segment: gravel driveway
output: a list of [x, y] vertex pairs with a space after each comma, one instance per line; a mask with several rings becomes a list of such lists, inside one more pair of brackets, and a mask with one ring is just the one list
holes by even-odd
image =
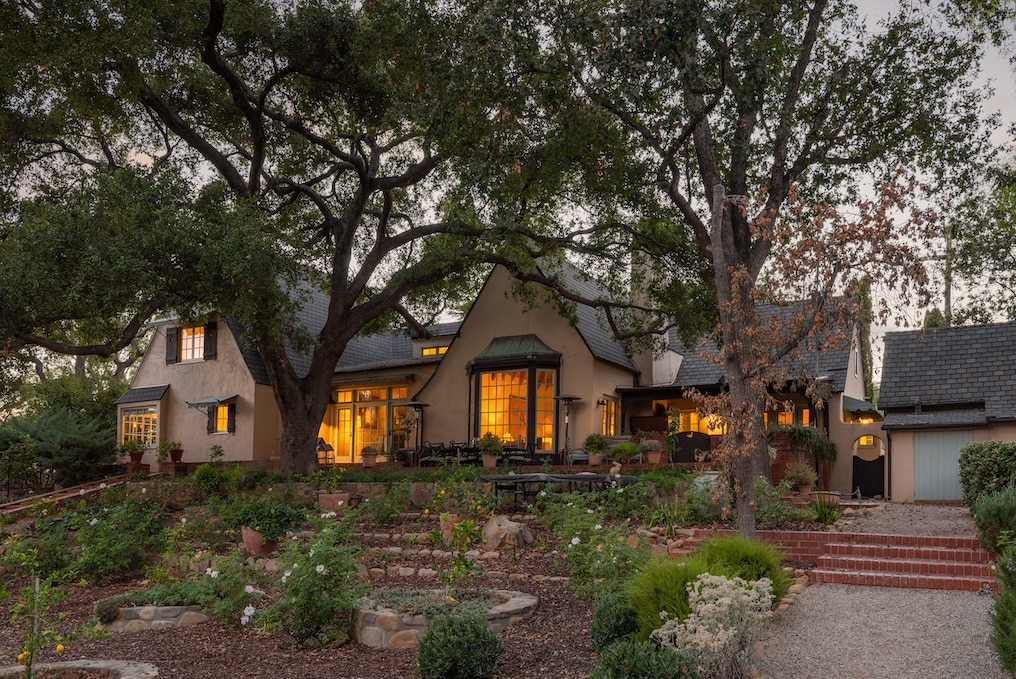
[[[807, 587], [794, 605], [775, 621], [761, 644], [760, 668], [768, 679], [815, 679], [833, 677], [846, 679], [1004, 679], [1010, 676], [1003, 670], [990, 640], [992, 597], [975, 593], [950, 591], [820, 584]], [[974, 529], [969, 510], [959, 507], [888, 504], [851, 518], [840, 529], [845, 531], [905, 534], [970, 535]]]

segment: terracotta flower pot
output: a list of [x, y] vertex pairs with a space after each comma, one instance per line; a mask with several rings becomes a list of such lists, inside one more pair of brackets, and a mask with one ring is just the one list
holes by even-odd
[[129, 454], [130, 460], [135, 463], [139, 463], [142, 459], [144, 454], [144, 450], [132, 450]]
[[376, 454], [362, 454], [362, 464], [364, 468], [373, 468], [376, 466], [377, 456]]
[[603, 463], [603, 459], [604, 455], [602, 452], [588, 452], [588, 464], [591, 466], [599, 465]]
[[183, 450], [184, 449], [174, 448], [169, 450], [169, 456], [172, 463], [178, 463], [182, 460]]
[[318, 505], [322, 509], [334, 511], [341, 516], [345, 508], [349, 505], [350, 497], [350, 493], [340, 492], [318, 492]]
[[495, 469], [497, 464], [498, 458], [499, 456], [495, 453], [484, 453], [480, 456], [482, 457], [483, 468], [488, 469]]
[[250, 554], [267, 556], [274, 552], [278, 545], [278, 541], [265, 539], [263, 533], [247, 526], [242, 526], [241, 531], [242, 538], [245, 547]]

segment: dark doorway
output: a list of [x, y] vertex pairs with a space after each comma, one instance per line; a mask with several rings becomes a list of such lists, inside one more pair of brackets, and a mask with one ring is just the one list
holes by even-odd
[[854, 455], [853, 460], [853, 489], [860, 488], [861, 496], [866, 497], [885, 496], [885, 473], [884, 456], [880, 456], [870, 462]]

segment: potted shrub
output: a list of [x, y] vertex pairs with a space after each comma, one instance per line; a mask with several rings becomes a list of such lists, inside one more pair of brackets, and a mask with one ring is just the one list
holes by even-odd
[[653, 465], [657, 465], [661, 463], [663, 452], [663, 445], [658, 439], [652, 438], [643, 438], [638, 444], [638, 450], [642, 457], [643, 461]]
[[604, 455], [607, 449], [607, 440], [606, 435], [595, 433], [587, 436], [584, 441], [582, 446], [588, 456], [588, 464], [592, 466], [602, 464]]
[[794, 461], [787, 464], [784, 474], [784, 480], [797, 489], [802, 495], [806, 495], [810, 493], [817, 479], [817, 474], [814, 468], [810, 465], [801, 461]]
[[363, 467], [368, 468], [372, 468], [376, 466], [377, 457], [380, 453], [380, 450], [376, 447], [372, 445], [366, 445], [361, 450], [361, 456]]
[[122, 458], [129, 458], [132, 463], [140, 463], [145, 451], [145, 447], [139, 441], [123, 441], [118, 447], [118, 455]]
[[278, 500], [261, 496], [255, 496], [245, 499], [236, 515], [235, 523], [239, 525], [245, 547], [253, 554], [270, 554], [278, 545], [279, 540], [289, 531], [299, 528], [306, 518], [304, 512]]
[[334, 511], [341, 516], [351, 497], [348, 492], [338, 492], [337, 488], [342, 478], [342, 468], [331, 468], [318, 470], [313, 476], [313, 480], [317, 486], [318, 490], [317, 496], [318, 504], [321, 508]]
[[503, 445], [502, 440], [490, 432], [488, 432], [478, 441], [477, 446], [481, 454], [484, 469], [495, 469], [499, 458], [503, 450]]
[[174, 440], [168, 440], [164, 439], [159, 442], [157, 457], [157, 461], [161, 464], [169, 460], [174, 463], [179, 463], [182, 458], [183, 451], [181, 442]]

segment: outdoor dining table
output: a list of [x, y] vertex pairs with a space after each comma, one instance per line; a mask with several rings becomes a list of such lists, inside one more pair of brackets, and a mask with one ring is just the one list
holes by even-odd
[[475, 481], [493, 484], [495, 496], [499, 498], [508, 496], [512, 498], [511, 508], [518, 509], [536, 500], [538, 491], [549, 485], [562, 484], [566, 492], [593, 492], [609, 490], [615, 486], [626, 486], [638, 482], [638, 476], [602, 474], [587, 472], [579, 473], [553, 474], [544, 473], [498, 474], [477, 476]]

